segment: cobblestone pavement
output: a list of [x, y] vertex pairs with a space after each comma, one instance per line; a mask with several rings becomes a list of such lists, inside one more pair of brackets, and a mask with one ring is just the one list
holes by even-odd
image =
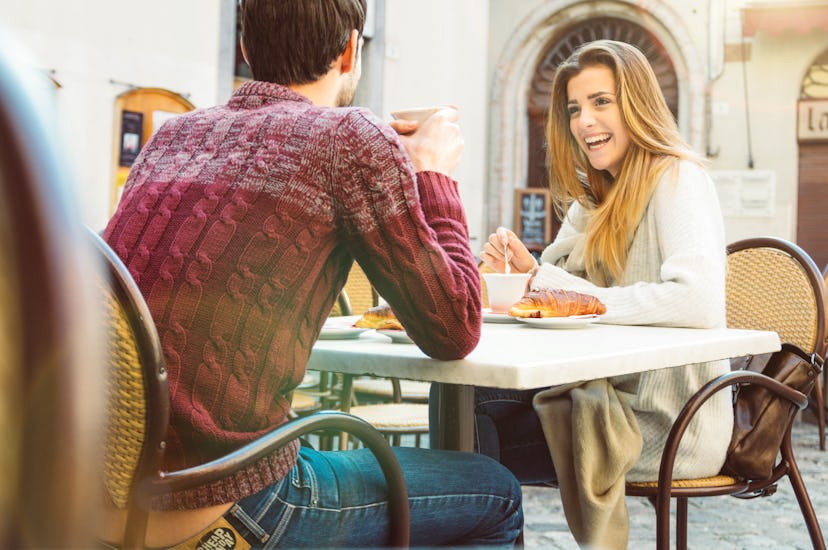
[[[789, 481], [784, 477], [780, 482], [777, 493], [769, 497], [746, 500], [725, 496], [690, 499], [688, 517], [688, 546], [692, 549], [801, 549], [812, 548], [806, 527]], [[562, 549], [579, 549], [566, 525], [558, 489], [528, 486], [524, 488], [525, 535], [525, 548]], [[795, 455], [824, 534], [828, 534], [828, 452], [819, 451], [817, 427], [813, 424], [797, 421], [793, 435]], [[627, 504], [630, 517], [629, 549], [655, 548], [655, 514], [653, 508], [645, 498], [627, 497]]]

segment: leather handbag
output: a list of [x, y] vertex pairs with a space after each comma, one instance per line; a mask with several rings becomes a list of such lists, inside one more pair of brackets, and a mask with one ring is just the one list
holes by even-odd
[[[764, 479], [770, 477], [784, 436], [791, 420], [798, 409], [794, 404], [763, 387], [755, 384], [744, 384], [737, 387], [734, 393], [734, 429], [726, 460], [722, 472], [729, 475], [747, 480]], [[816, 354], [807, 354], [794, 344], [784, 343], [780, 350], [772, 353], [734, 359], [731, 363], [733, 368], [757, 371], [808, 396], [822, 371], [823, 360]]]

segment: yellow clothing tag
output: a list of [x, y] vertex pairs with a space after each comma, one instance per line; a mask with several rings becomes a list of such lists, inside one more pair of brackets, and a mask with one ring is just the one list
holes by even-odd
[[220, 517], [213, 523], [198, 534], [183, 542], [175, 546], [172, 550], [250, 550], [251, 546], [246, 540], [242, 538], [238, 531], [225, 520], [224, 517]]

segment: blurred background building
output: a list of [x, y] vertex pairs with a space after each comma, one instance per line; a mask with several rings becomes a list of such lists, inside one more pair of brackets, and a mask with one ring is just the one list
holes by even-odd
[[[361, 86], [356, 100], [387, 120], [395, 109], [451, 103], [460, 106], [466, 149], [456, 175], [468, 212], [473, 249], [478, 250], [490, 231], [499, 225], [517, 228], [539, 247], [554, 235], [555, 224], [542, 190], [545, 185], [543, 126], [554, 67], [580, 43], [602, 37], [633, 42], [649, 57], [684, 136], [710, 163], [723, 208], [728, 241], [759, 235], [774, 235], [798, 242], [823, 268], [828, 262], [828, 233], [825, 222], [828, 205], [828, 1], [660, 0], [370, 0]], [[238, 54], [237, 0], [144, 0], [138, 3], [121, 0], [25, 1], [0, 4], [0, 32], [11, 32], [34, 52], [43, 74], [56, 86], [61, 139], [68, 151], [84, 222], [101, 229], [111, 213], [128, 170], [142, 144], [164, 120], [183, 111], [222, 103], [249, 74]]]

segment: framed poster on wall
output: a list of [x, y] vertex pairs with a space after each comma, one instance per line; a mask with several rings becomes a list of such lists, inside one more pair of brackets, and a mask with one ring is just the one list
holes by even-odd
[[543, 250], [551, 240], [551, 226], [552, 216], [551, 197], [548, 189], [534, 188], [515, 189], [515, 196], [514, 231], [529, 250], [534, 252]]
[[119, 162], [119, 166], [130, 167], [134, 162], [143, 143], [143, 114], [139, 112], [124, 110], [121, 114], [121, 129]]

